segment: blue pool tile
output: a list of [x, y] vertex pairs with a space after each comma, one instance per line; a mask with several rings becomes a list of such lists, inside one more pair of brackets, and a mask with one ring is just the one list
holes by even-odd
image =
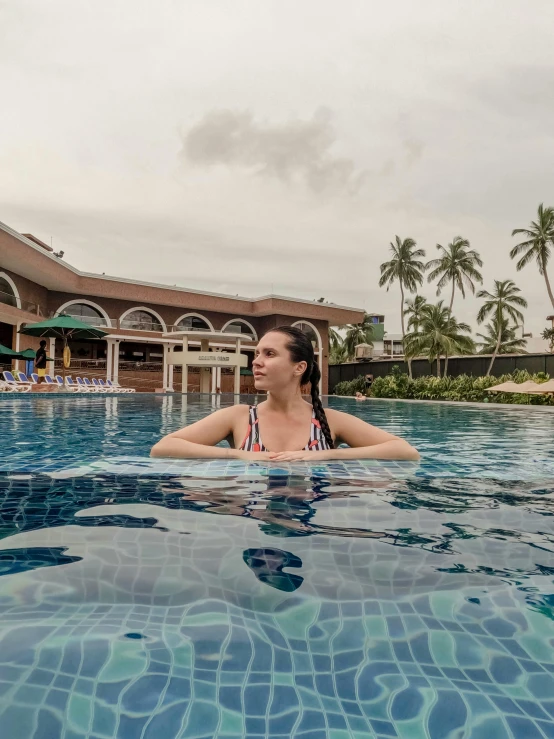
[[418, 716], [424, 705], [424, 700], [423, 695], [420, 691], [413, 687], [409, 687], [394, 696], [391, 707], [391, 717], [395, 720], [411, 720]]
[[515, 739], [545, 739], [535, 723], [523, 717], [507, 715], [506, 720], [510, 727]]
[[388, 737], [397, 737], [398, 735], [394, 727], [390, 722], [374, 719], [370, 719], [370, 723], [371, 727], [378, 735]]
[[465, 725], [467, 717], [467, 708], [461, 696], [456, 691], [440, 690], [437, 693], [437, 698], [431, 710], [428, 721], [428, 728], [431, 739], [437, 739], [445, 737], [459, 729]]

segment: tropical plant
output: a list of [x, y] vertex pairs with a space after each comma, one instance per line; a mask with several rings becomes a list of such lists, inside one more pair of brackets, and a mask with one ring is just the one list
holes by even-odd
[[334, 393], [337, 395], [346, 396], [354, 396], [358, 392], [366, 394], [366, 385], [365, 376], [361, 375], [351, 381], [343, 381], [337, 384], [334, 389]]
[[422, 296], [417, 295], [412, 299], [408, 299], [406, 302], [406, 308], [404, 311], [404, 315], [408, 318], [407, 327], [408, 331], [418, 332], [422, 317], [422, 310], [427, 304], [426, 299]]
[[477, 319], [478, 323], [483, 323], [486, 318], [496, 316], [498, 333], [496, 342], [486, 376], [490, 375], [495, 360], [498, 353], [502, 338], [502, 327], [504, 318], [509, 318], [516, 324], [523, 321], [523, 315], [519, 308], [527, 308], [527, 301], [519, 294], [521, 291], [512, 280], [494, 280], [495, 286], [493, 292], [482, 290], [477, 293], [477, 297], [486, 300], [478, 312]]
[[475, 282], [482, 283], [482, 276], [477, 267], [482, 267], [483, 263], [478, 252], [470, 248], [470, 241], [457, 235], [447, 247], [437, 244], [437, 248], [440, 252], [440, 257], [429, 261], [426, 265], [426, 269], [432, 270], [428, 276], [428, 283], [438, 279], [437, 290], [439, 296], [443, 288], [450, 284], [452, 288], [449, 306], [449, 310], [451, 314], [456, 287], [465, 299], [466, 288], [475, 293]]
[[550, 342], [549, 345], [549, 351], [554, 353], [554, 327], [550, 328], [547, 328], [542, 332], [541, 337], [546, 340]]
[[344, 342], [348, 358], [353, 358], [355, 354], [355, 349], [356, 345], [364, 343], [373, 346], [373, 325], [371, 317], [365, 312], [362, 322], [357, 324], [348, 324], [346, 328], [346, 334]]
[[426, 356], [431, 364], [435, 359], [437, 363], [437, 377], [440, 377], [440, 360], [443, 355], [447, 357], [471, 352], [474, 348], [474, 343], [470, 336], [466, 335], [470, 333], [469, 325], [457, 321], [451, 314], [449, 309], [443, 305], [443, 301], [439, 301], [436, 305], [429, 304], [422, 309], [422, 314], [418, 332], [414, 331], [406, 335], [405, 342], [406, 356], [412, 358], [416, 356]]
[[337, 330], [333, 327], [329, 327], [329, 333], [328, 331], [329, 339], [329, 343], [331, 350], [335, 349], [343, 344], [343, 338]]
[[[508, 317], [503, 317], [500, 329], [500, 342], [497, 354], [517, 353], [525, 352], [526, 340], [516, 335], [516, 326], [510, 325]], [[483, 341], [479, 342], [481, 354], [492, 354], [497, 344], [499, 332], [498, 321], [496, 313], [492, 319], [485, 327], [486, 334], [476, 334]]]
[[[530, 380], [540, 383], [548, 379], [548, 375], [541, 373], [531, 375], [525, 370], [516, 370], [515, 372], [497, 377], [490, 376], [480, 377], [469, 376], [464, 374], [456, 377], [442, 377], [426, 376], [411, 380], [407, 374], [389, 374], [384, 376], [376, 377], [372, 385], [372, 396], [379, 398], [412, 399], [420, 400], [482, 402], [509, 403], [513, 404], [554, 405], [554, 396], [550, 394], [526, 394], [496, 393], [492, 398], [487, 389], [499, 383], [509, 381], [520, 383]], [[353, 395], [355, 391], [347, 393]], [[363, 380], [362, 376], [357, 380]]]
[[[401, 296], [401, 303], [400, 310], [403, 344], [406, 336], [404, 316], [404, 291], [416, 292], [418, 285], [422, 284], [425, 265], [420, 259], [425, 256], [425, 251], [417, 247], [415, 240], [411, 238], [402, 239], [396, 234], [395, 241], [390, 243], [391, 260], [380, 265], [381, 276], [379, 280], [379, 286], [387, 285], [387, 291], [395, 281], [399, 281]], [[411, 361], [408, 357], [409, 376], [412, 377]]]
[[335, 365], [338, 364], [343, 364], [349, 360], [347, 349], [344, 343], [331, 348], [329, 354], [329, 364]]
[[551, 303], [554, 309], [554, 296], [547, 272], [547, 267], [554, 244], [554, 208], [550, 207], [545, 208], [541, 203], [538, 208], [537, 220], [532, 222], [528, 229], [514, 229], [511, 236], [522, 235], [526, 238], [510, 250], [510, 258], [521, 257], [516, 264], [517, 271], [522, 270], [531, 260], [536, 260], [538, 266], [539, 274], [544, 277], [547, 290]]

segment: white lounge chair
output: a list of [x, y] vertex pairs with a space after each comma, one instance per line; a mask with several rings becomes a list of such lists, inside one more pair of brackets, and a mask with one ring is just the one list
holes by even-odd
[[0, 380], [0, 392], [17, 392], [17, 388], [11, 385], [5, 381], [1, 379]]
[[31, 382], [24, 383], [17, 381], [13, 375], [10, 371], [4, 371], [3, 374], [5, 383], [9, 385], [13, 389], [20, 392], [31, 392]]
[[122, 392], [129, 393], [136, 392], [135, 388], [126, 388], [122, 387], [119, 383], [115, 383], [111, 380], [106, 380], [106, 382], [109, 386], [111, 388], [117, 392]]
[[47, 385], [52, 385], [59, 386], [59, 383], [52, 379], [53, 378], [49, 375], [47, 373], [44, 377], [45, 381]]
[[76, 384], [80, 392], [89, 393], [94, 392], [92, 388], [86, 384], [84, 379], [82, 377], [78, 376], [77, 378], [76, 376]]
[[[70, 376], [66, 376], [65, 380], [65, 384], [64, 386], [63, 381], [60, 376], [56, 376], [56, 380], [62, 380], [62, 388], [67, 391], [72, 392], [82, 392], [82, 388], [76, 383], [73, 380]], [[85, 391], [86, 393], [86, 388]]]
[[31, 379], [24, 373], [20, 371], [16, 373], [16, 380], [19, 382], [23, 384], [32, 384], [30, 385], [38, 384], [38, 375], [36, 380], [33, 379], [31, 375]]
[[98, 378], [93, 377], [95, 378], [92, 378], [92, 383], [95, 388], [96, 388], [97, 392], [103, 393], [107, 392], [107, 388], [102, 386], [98, 379]]

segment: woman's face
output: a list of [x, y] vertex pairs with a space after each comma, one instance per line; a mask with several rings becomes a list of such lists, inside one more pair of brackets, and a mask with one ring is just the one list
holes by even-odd
[[253, 365], [254, 385], [257, 390], [273, 391], [284, 388], [293, 383], [298, 383], [307, 366], [307, 362], [293, 363], [287, 346], [288, 338], [285, 334], [276, 331], [272, 331], [263, 336], [256, 349]]

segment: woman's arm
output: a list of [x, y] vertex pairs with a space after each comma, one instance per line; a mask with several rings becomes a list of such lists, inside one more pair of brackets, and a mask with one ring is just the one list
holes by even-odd
[[217, 458], [238, 459], [262, 461], [269, 459], [269, 453], [247, 452], [235, 449], [215, 446], [221, 441], [234, 434], [235, 426], [244, 420], [244, 428], [245, 432], [248, 422], [248, 414], [243, 410], [244, 406], [236, 406], [222, 409], [213, 413], [197, 422], [165, 436], [151, 448], [151, 457], [165, 457], [186, 459], [195, 458]]
[[336, 439], [348, 444], [349, 448], [325, 450], [310, 452], [283, 452], [271, 455], [272, 461], [291, 461], [299, 459], [311, 460], [352, 459], [376, 459], [409, 460], [416, 461], [420, 459], [419, 453], [407, 441], [369, 424], [354, 416], [330, 409], [326, 409], [326, 414], [332, 434]]

